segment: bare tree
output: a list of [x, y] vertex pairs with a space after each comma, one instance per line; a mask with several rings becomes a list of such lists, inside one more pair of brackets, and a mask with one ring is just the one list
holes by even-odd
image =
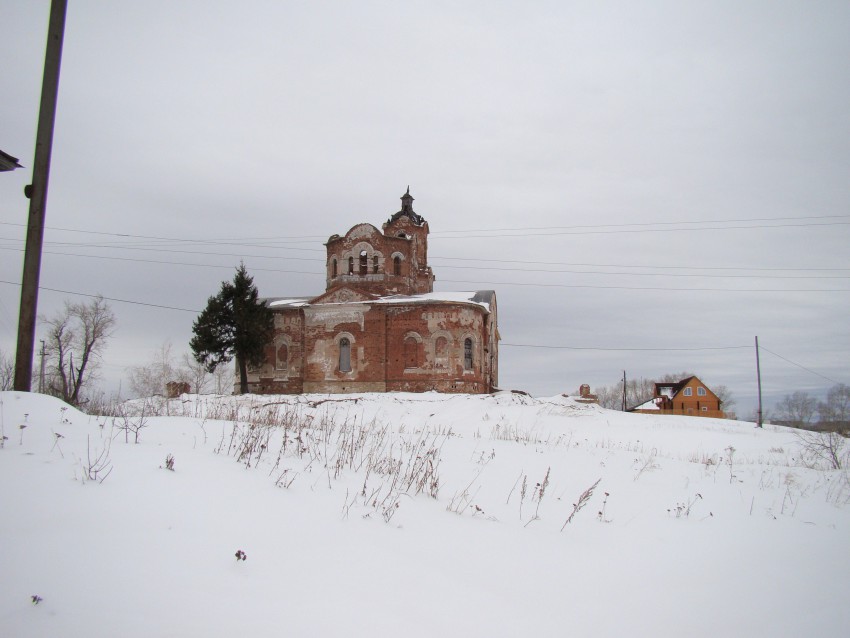
[[48, 319], [42, 317], [41, 322], [47, 327], [46, 346], [46, 365], [48, 376], [46, 383], [47, 392], [73, 405], [80, 405], [83, 400], [82, 393], [87, 382], [93, 378], [98, 366], [100, 357], [108, 339], [114, 331], [116, 322], [115, 316], [104, 299], [99, 296], [89, 302], [77, 303], [66, 302], [63, 311]]
[[727, 416], [727, 418], [734, 419], [735, 415], [733, 409], [736, 404], [736, 400], [731, 391], [726, 385], [718, 385], [712, 387], [712, 390], [716, 396], [720, 399], [720, 406], [721, 408]]
[[818, 404], [818, 411], [821, 423], [826, 424], [840, 430], [846, 430], [850, 429], [850, 386], [843, 384], [837, 384], [831, 388], [827, 393], [826, 401]]
[[[135, 397], [167, 396], [167, 383], [172, 381], [184, 383], [188, 383], [192, 391], [199, 394], [207, 392], [213, 376], [206, 369], [204, 365], [198, 362], [187, 352], [182, 354], [179, 365], [173, 354], [172, 344], [166, 341], [153, 355], [150, 361], [144, 365], [134, 366], [128, 369], [129, 385]], [[221, 366], [221, 374], [231, 367]], [[217, 369], [216, 375], [220, 374]]]
[[622, 380], [620, 383], [609, 386], [603, 386], [595, 389], [594, 393], [597, 395], [599, 404], [602, 407], [609, 409], [621, 409], [622, 405]]
[[796, 391], [793, 393], [785, 396], [776, 406], [776, 414], [778, 418], [796, 427], [804, 427], [812, 423], [818, 406], [817, 400], [806, 392], [802, 391]]
[[12, 390], [14, 378], [14, 361], [8, 357], [0, 350], [0, 391]]
[[692, 372], [684, 371], [679, 373], [668, 373], [659, 378], [657, 382], [664, 383], [671, 383], [680, 381], [696, 375]]
[[[655, 392], [655, 383], [652, 379], [640, 378], [628, 379], [626, 383], [626, 404], [627, 408], [631, 408], [641, 404], [647, 401], [653, 397]], [[622, 409], [623, 397], [623, 381], [621, 380], [610, 386], [606, 386], [596, 389], [596, 393], [601, 406], [609, 409]]]
[[134, 397], [148, 397], [166, 394], [166, 384], [170, 381], [183, 381], [177, 377], [172, 352], [172, 344], [166, 341], [154, 353], [150, 361], [143, 365], [128, 368], [129, 385]]
[[216, 394], [233, 394], [235, 389], [236, 373], [234, 366], [218, 366], [213, 374], [214, 382], [214, 390]]
[[[197, 394], [202, 394], [207, 392], [210, 385], [211, 376], [203, 364], [199, 363], [188, 353], [184, 353], [182, 357], [182, 365], [180, 369], [181, 376], [180, 380], [184, 380], [188, 382], [193, 392]], [[224, 373], [229, 366], [220, 366], [214, 374]]]
[[842, 469], [847, 463], [849, 453], [845, 451], [847, 439], [837, 432], [813, 432], [801, 431], [797, 435], [801, 445], [803, 454], [803, 462], [810, 467], [817, 467], [819, 463], [824, 463], [829, 469]]

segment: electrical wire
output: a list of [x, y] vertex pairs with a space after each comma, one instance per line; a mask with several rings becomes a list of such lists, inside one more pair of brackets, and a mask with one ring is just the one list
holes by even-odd
[[523, 344], [509, 343], [499, 342], [499, 348], [506, 347], [515, 347], [566, 350], [581, 351], [625, 352], [650, 352], [663, 351], [667, 352], [690, 351], [713, 351], [724, 350], [745, 349], [752, 348], [752, 345], [740, 346], [697, 347], [685, 348], [612, 348], [590, 347], [566, 346], [559, 345]]
[[[201, 310], [190, 309], [130, 300], [104, 296], [99, 294], [93, 294], [52, 288], [43, 286], [39, 286], [39, 290], [41, 290], [91, 298], [100, 298], [118, 303], [123, 303], [163, 309], [173, 310], [200, 314]], [[0, 283], [12, 285], [20, 287], [21, 283], [0, 280]]]
[[[463, 270], [480, 270], [490, 272], [541, 273], [591, 275], [607, 276], [699, 278], [732, 279], [809, 279], [813, 280], [850, 279], [849, 275], [787, 275], [684, 273], [622, 272], [562, 269], [504, 268], [499, 267], [442, 265], [441, 268]], [[324, 263], [325, 259], [288, 256], [260, 255], [247, 255], [240, 253], [229, 253], [134, 247], [123, 247], [124, 250], [210, 256], [223, 256], [260, 259], [278, 259], [296, 261], [308, 261], [314, 263]], [[43, 250], [44, 254], [145, 263], [207, 267], [230, 267], [230, 265], [204, 264], [158, 260], [136, 259], [103, 255], [95, 255]], [[303, 271], [252, 267], [252, 270], [275, 272], [306, 274], [321, 276], [326, 274], [318, 271]], [[754, 269], [760, 272], [768, 271], [791, 272], [797, 269]], [[850, 271], [850, 269], [809, 269], [805, 272], [822, 271]], [[676, 268], [674, 267], [632, 266], [620, 265], [625, 268]], [[23, 252], [23, 248], [0, 247], [0, 250]], [[598, 265], [598, 267], [615, 267], [612, 265]], [[103, 245], [90, 247], [112, 248]], [[591, 263], [582, 265], [592, 267]]]
[[814, 371], [781, 355], [778, 354], [766, 348], [760, 344], [759, 349], [767, 352], [785, 361], [814, 375], [829, 381], [836, 384], [839, 384], [839, 382], [831, 378]]

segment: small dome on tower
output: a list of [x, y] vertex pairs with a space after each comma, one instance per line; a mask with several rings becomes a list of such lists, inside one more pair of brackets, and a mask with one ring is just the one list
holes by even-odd
[[425, 219], [414, 211], [412, 206], [414, 199], [409, 190], [409, 184], [406, 193], [401, 198], [402, 202], [402, 206], [401, 210], [394, 214], [387, 223], [391, 223], [398, 220], [401, 216], [406, 216], [415, 224], [420, 226], [425, 223]]

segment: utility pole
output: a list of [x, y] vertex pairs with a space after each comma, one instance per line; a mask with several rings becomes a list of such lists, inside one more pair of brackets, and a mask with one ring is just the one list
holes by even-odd
[[756, 427], [763, 428], [762, 394], [760, 370], [759, 348], [758, 339], [758, 335], [755, 338], [755, 345], [757, 369], [758, 395], [758, 423]]
[[30, 201], [21, 290], [14, 384], [15, 391], [31, 391], [32, 370], [38, 295], [49, 173], [64, 33], [67, 0], [52, 0], [51, 5], [35, 151], [32, 184], [24, 190]]
[[622, 407], [622, 411], [626, 412], [627, 406], [626, 390], [627, 386], [626, 375], [626, 371], [624, 369], [623, 376], [623, 386]]
[[40, 365], [39, 388], [39, 393], [44, 394], [44, 376], [45, 364], [46, 348], [45, 341], [41, 340]]

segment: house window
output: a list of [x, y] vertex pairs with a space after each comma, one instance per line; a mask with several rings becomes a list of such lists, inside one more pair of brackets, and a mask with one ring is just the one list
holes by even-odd
[[353, 257], [349, 257], [348, 264], [348, 274], [350, 275], [354, 274], [354, 262]]
[[404, 349], [403, 347], [405, 369], [415, 368], [419, 368], [418, 357], [418, 343], [416, 339], [412, 337], [407, 337], [404, 341]]
[[473, 343], [471, 338], [467, 338], [464, 342], [464, 370], [473, 370]]
[[332, 278], [336, 278], [338, 274], [338, 266], [336, 258], [335, 257], [332, 261]]
[[374, 255], [372, 259], [372, 270], [373, 274], [377, 274], [378, 272], [378, 256]]
[[368, 267], [367, 263], [368, 263], [367, 251], [363, 250], [360, 254], [359, 265], [359, 275], [366, 275]]
[[397, 276], [401, 275], [401, 259], [398, 255], [393, 258], [393, 274]]
[[288, 348], [286, 344], [281, 344], [278, 348], [276, 354], [276, 370], [286, 372], [288, 369]]
[[698, 396], [706, 396], [706, 389], [703, 387], [698, 387], [697, 392]]
[[692, 388], [688, 387], [684, 389], [683, 395], [688, 397], [692, 396], [693, 392], [692, 393]]
[[351, 372], [351, 346], [348, 338], [342, 338], [339, 343], [339, 372]]
[[708, 411], [708, 407], [706, 406], [704, 406], [700, 409], [703, 411]]

